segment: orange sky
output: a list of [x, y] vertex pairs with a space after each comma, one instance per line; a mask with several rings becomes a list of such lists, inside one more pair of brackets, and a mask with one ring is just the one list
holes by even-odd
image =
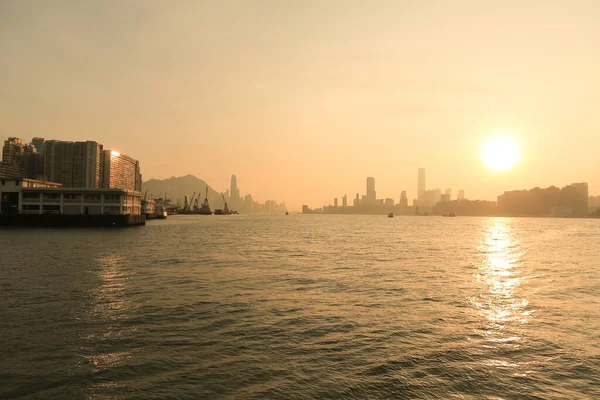
[[[12, 135], [29, 139], [34, 136], [70, 140], [95, 140], [140, 160], [145, 179], [195, 174], [219, 190], [227, 190], [231, 174], [236, 173], [242, 193], [251, 192], [258, 200], [274, 199], [286, 202], [292, 210], [305, 203], [317, 208], [345, 194], [365, 193], [365, 177], [375, 176], [378, 197], [394, 197], [397, 201], [403, 189], [411, 200], [416, 196], [417, 167], [426, 167], [428, 188], [464, 189], [468, 198], [493, 199], [505, 190], [589, 181], [591, 194], [600, 193], [600, 112], [600, 4], [596, 1], [495, 2], [479, 1], [227, 1], [101, 1], [93, 2], [7, 0], [0, 2], [0, 140]], [[496, 173], [485, 168], [479, 154], [483, 138], [499, 129], [511, 129], [522, 146], [520, 164], [510, 172]]]

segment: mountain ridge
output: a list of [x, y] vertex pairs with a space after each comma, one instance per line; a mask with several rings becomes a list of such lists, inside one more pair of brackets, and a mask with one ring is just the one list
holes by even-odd
[[184, 198], [187, 194], [189, 200], [195, 192], [196, 196], [200, 195], [199, 203], [204, 200], [206, 188], [208, 186], [208, 200], [212, 209], [219, 208], [223, 208], [223, 199], [221, 193], [215, 190], [205, 181], [191, 174], [179, 177], [173, 176], [162, 180], [154, 178], [148, 180], [142, 183], [142, 192], [147, 193], [150, 198], [166, 197], [174, 203], [178, 202], [182, 207], [184, 203]]
[[[199, 204], [204, 200], [206, 188], [208, 187], [208, 199], [211, 209], [222, 209], [224, 205], [222, 193], [215, 190], [205, 181], [191, 174], [179, 177], [174, 176], [164, 179], [159, 179], [153, 178], [142, 183], [142, 192], [147, 194], [150, 198], [163, 198], [165, 197], [183, 208], [185, 195], [191, 201], [192, 196], [195, 192], [194, 200], [199, 195]], [[287, 208], [284, 203], [279, 203], [275, 201], [269, 200], [262, 204], [254, 200], [251, 195], [247, 195], [242, 199], [231, 199], [225, 196], [230, 209], [242, 212], [286, 212]]]

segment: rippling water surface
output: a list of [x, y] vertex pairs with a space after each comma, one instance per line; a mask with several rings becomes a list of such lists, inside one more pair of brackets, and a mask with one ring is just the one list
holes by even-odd
[[176, 216], [164, 221], [150, 221], [145, 228], [87, 230], [0, 229], [0, 398], [82, 399], [151, 398], [462, 398], [600, 398], [600, 220], [408, 217], [268, 215], [262, 216]]

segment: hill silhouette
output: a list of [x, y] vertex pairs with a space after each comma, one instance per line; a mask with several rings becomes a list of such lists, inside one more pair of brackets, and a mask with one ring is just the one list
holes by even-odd
[[197, 197], [200, 192], [200, 203], [204, 200], [206, 188], [208, 185], [208, 198], [211, 209], [219, 208], [223, 208], [223, 202], [221, 194], [210, 187], [205, 181], [190, 174], [180, 177], [172, 177], [164, 180], [152, 179], [142, 183], [142, 192], [147, 191], [148, 198], [168, 197], [174, 204], [178, 201], [182, 207], [184, 203], [184, 196], [187, 195], [189, 199], [195, 192]]

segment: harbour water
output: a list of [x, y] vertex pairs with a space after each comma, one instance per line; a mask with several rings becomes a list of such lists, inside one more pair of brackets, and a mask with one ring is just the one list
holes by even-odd
[[270, 216], [178, 216], [162, 221], [149, 221], [144, 228], [112, 229], [0, 229], [0, 398], [65, 399], [164, 399], [415, 398], [499, 399], [600, 398], [600, 220], [409, 217], [310, 215]]

